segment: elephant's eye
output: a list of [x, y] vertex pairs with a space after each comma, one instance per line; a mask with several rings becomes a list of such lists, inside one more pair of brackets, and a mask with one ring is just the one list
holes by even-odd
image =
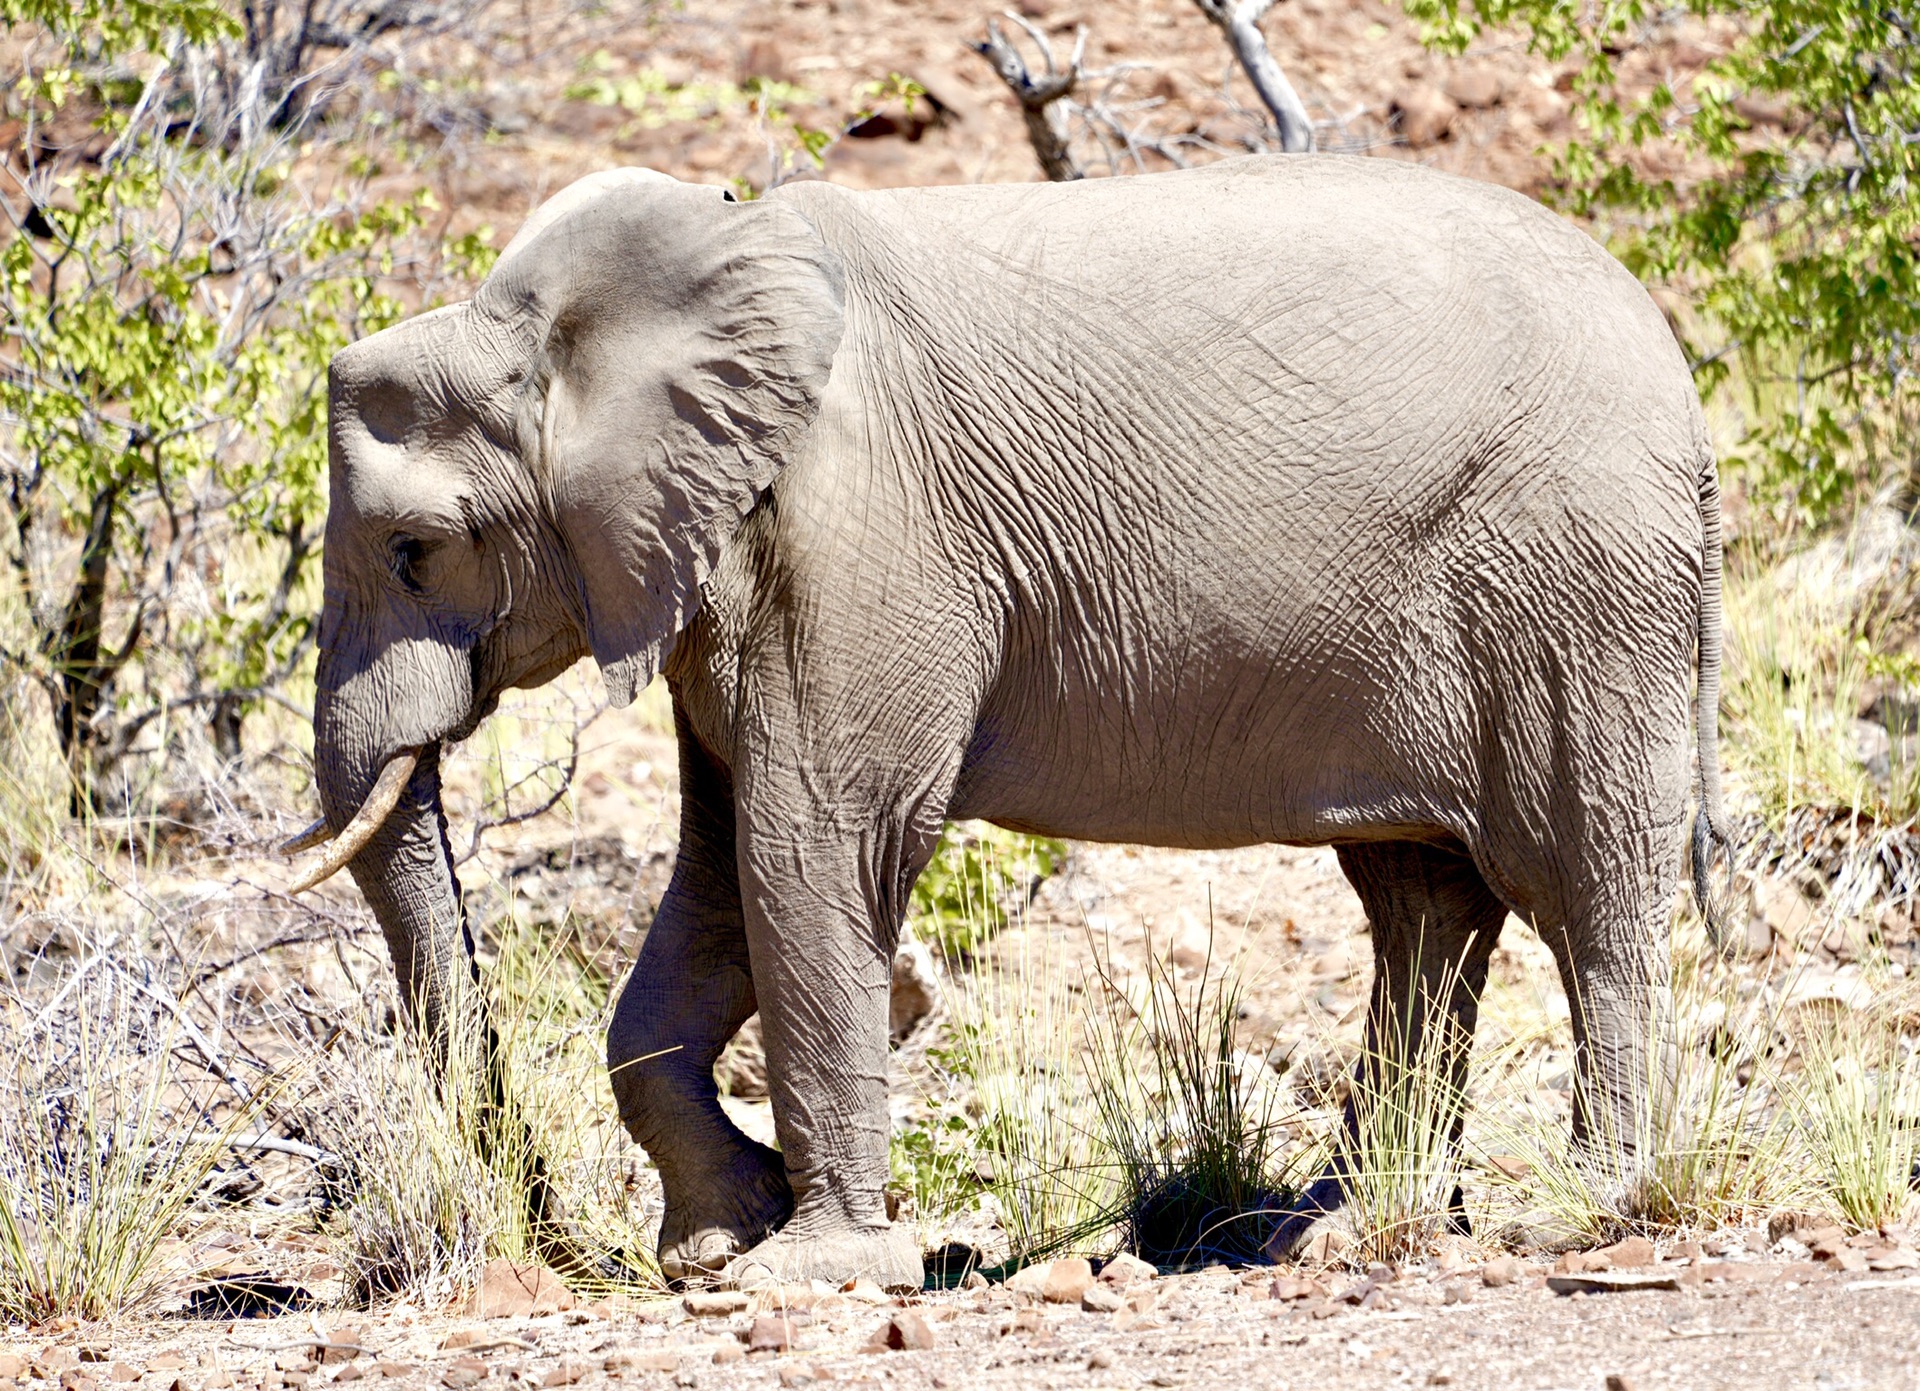
[[425, 587], [425, 561], [430, 549], [427, 543], [415, 537], [400, 535], [392, 539], [391, 548], [393, 572], [398, 580], [411, 592], [420, 593]]

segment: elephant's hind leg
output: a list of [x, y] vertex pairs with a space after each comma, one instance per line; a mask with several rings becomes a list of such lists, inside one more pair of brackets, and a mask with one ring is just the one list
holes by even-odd
[[1457, 1143], [1464, 1115], [1457, 1102], [1465, 1086], [1469, 1048], [1491, 954], [1507, 911], [1465, 854], [1412, 841], [1339, 846], [1341, 866], [1363, 902], [1376, 955], [1366, 1046], [1346, 1113], [1343, 1148], [1271, 1237], [1266, 1252], [1274, 1260], [1295, 1259], [1318, 1230], [1344, 1223], [1352, 1172], [1366, 1162], [1359, 1097], [1453, 1105], [1451, 1140]]
[[612, 1085], [625, 1128], [647, 1151], [661, 1174], [665, 1203], [658, 1253], [663, 1274], [676, 1281], [709, 1277], [781, 1225], [792, 1211], [792, 1196], [779, 1153], [742, 1133], [720, 1107], [713, 1069], [721, 1050], [756, 1008], [735, 863], [732, 793], [723, 771], [681, 725], [682, 831], [675, 871], [608, 1030], [608, 1058]]

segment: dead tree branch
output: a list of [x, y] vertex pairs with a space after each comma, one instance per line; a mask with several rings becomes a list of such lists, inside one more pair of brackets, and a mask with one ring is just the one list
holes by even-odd
[[1083, 178], [1083, 171], [1070, 150], [1070, 97], [1081, 78], [1087, 31], [1082, 25], [1077, 32], [1073, 53], [1064, 71], [1058, 67], [1051, 45], [1040, 30], [1011, 10], [1005, 16], [1024, 30], [1034, 43], [1045, 63], [1045, 76], [1035, 76], [1022, 55], [994, 21], [988, 20], [987, 39], [971, 46], [991, 64], [1019, 102], [1034, 151], [1048, 180], [1069, 181]]
[[1300, 98], [1273, 57], [1258, 23], [1275, 0], [1194, 0], [1201, 12], [1222, 31], [1236, 58], [1276, 122], [1283, 153], [1311, 153], [1314, 149], [1313, 128]]

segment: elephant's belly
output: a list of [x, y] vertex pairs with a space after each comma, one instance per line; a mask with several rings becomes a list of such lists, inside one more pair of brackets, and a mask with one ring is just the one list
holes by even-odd
[[1067, 712], [1057, 721], [1043, 721], [1039, 737], [1013, 737], [991, 719], [984, 721], [968, 751], [948, 814], [954, 819], [979, 819], [1030, 832], [1074, 839], [1198, 848], [1222, 848], [1276, 842], [1315, 844], [1354, 839], [1451, 839], [1454, 831], [1447, 797], [1432, 775], [1339, 729], [1285, 714], [1195, 727], [1171, 719], [1128, 730], [1092, 717]]

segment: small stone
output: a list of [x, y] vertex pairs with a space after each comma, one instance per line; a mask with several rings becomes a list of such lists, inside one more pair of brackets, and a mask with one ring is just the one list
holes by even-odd
[[1107, 1370], [1113, 1366], [1115, 1360], [1111, 1351], [1105, 1348], [1095, 1348], [1089, 1353], [1086, 1366], [1089, 1371]]
[[1058, 1304], [1077, 1304], [1094, 1282], [1090, 1262], [1083, 1258], [1062, 1258], [1051, 1263], [1041, 1290], [1042, 1297], [1046, 1302]]
[[1118, 1288], [1123, 1288], [1139, 1281], [1156, 1279], [1158, 1272], [1156, 1267], [1134, 1255], [1122, 1252], [1104, 1263], [1098, 1278], [1104, 1284]]
[[1276, 1277], [1269, 1286], [1268, 1297], [1273, 1300], [1288, 1301], [1312, 1298], [1324, 1298], [1329, 1294], [1326, 1285], [1311, 1277], [1293, 1275]]
[[1866, 1256], [1868, 1268], [1873, 1271], [1894, 1271], [1920, 1268], [1920, 1253], [1909, 1246], [1881, 1246], [1867, 1249]]
[[225, 1370], [217, 1367], [205, 1373], [202, 1378], [202, 1386], [209, 1391], [223, 1391], [227, 1388], [232, 1388], [235, 1384], [232, 1374]]
[[412, 1365], [394, 1361], [382, 1360], [377, 1362], [376, 1368], [380, 1374], [388, 1378], [403, 1378], [411, 1375], [416, 1370]]
[[1044, 1329], [1044, 1317], [1037, 1308], [1029, 1307], [1016, 1310], [1003, 1333], [1009, 1334], [1026, 1333], [1035, 1333]]
[[27, 1363], [25, 1358], [13, 1352], [0, 1352], [0, 1376], [12, 1380], [19, 1380], [25, 1375]]
[[1812, 1229], [1801, 1228], [1792, 1233], [1793, 1238], [1809, 1249], [1816, 1258], [1827, 1259], [1846, 1247], [1846, 1232], [1837, 1225], [1828, 1225]]
[[904, 1308], [894, 1313], [890, 1319], [877, 1330], [870, 1344], [876, 1349], [899, 1351], [924, 1351], [933, 1348], [935, 1341], [933, 1332], [922, 1316], [914, 1310]]
[[440, 1380], [443, 1385], [455, 1391], [461, 1391], [476, 1384], [485, 1378], [485, 1371], [457, 1365], [442, 1369]]
[[117, 1362], [111, 1365], [108, 1376], [111, 1381], [119, 1383], [137, 1382], [144, 1374], [143, 1370], [123, 1362]]
[[989, 1288], [991, 1283], [978, 1269], [967, 1271], [960, 1283], [960, 1289], [971, 1291], [983, 1290]]
[[1657, 1264], [1657, 1254], [1653, 1243], [1645, 1237], [1636, 1235], [1628, 1237], [1602, 1250], [1596, 1254], [1609, 1258], [1612, 1269], [1623, 1269], [1643, 1268]]
[[1613, 1271], [1609, 1270], [1549, 1275], [1546, 1286], [1554, 1292], [1565, 1295], [1625, 1292], [1679, 1288], [1678, 1271]]
[[466, 1308], [467, 1316], [480, 1318], [533, 1317], [562, 1312], [573, 1308], [576, 1300], [556, 1272], [541, 1264], [522, 1265], [503, 1258], [488, 1262]]
[[1044, 1292], [1051, 1270], [1051, 1262], [1024, 1266], [1006, 1280], [1005, 1288], [1012, 1293], [1037, 1299], [1044, 1297]]
[[717, 1365], [730, 1365], [744, 1360], [746, 1356], [746, 1348], [736, 1343], [723, 1345], [714, 1351], [712, 1358], [713, 1363]]
[[1084, 1311], [1096, 1313], [1110, 1313], [1123, 1307], [1125, 1302], [1124, 1296], [1114, 1288], [1096, 1283], [1091, 1283], [1080, 1299], [1080, 1305]]
[[[178, 1370], [187, 1367], [187, 1360], [184, 1354], [177, 1350], [166, 1350], [156, 1354], [148, 1359], [149, 1370]], [[0, 1374], [5, 1374], [2, 1368]]]
[[762, 1314], [754, 1320], [748, 1335], [747, 1345], [750, 1352], [785, 1352], [791, 1348], [793, 1341], [793, 1323], [788, 1317], [777, 1314]]
[[1471, 1301], [1472, 1297], [1471, 1287], [1462, 1282], [1454, 1281], [1445, 1286], [1443, 1293], [1443, 1303], [1449, 1305], [1463, 1304]]
[[870, 1278], [861, 1277], [842, 1285], [840, 1292], [850, 1300], [873, 1305], [885, 1305], [891, 1303], [891, 1296]]
[[336, 1383], [354, 1382], [365, 1377], [369, 1374], [357, 1363], [349, 1363], [341, 1368], [331, 1379]]
[[1481, 1268], [1480, 1275], [1483, 1285], [1489, 1288], [1500, 1288], [1513, 1283], [1525, 1273], [1525, 1267], [1515, 1256], [1503, 1256], [1489, 1262]]
[[93, 1377], [76, 1368], [60, 1372], [59, 1384], [63, 1391], [94, 1391], [98, 1384]]
[[1605, 1391], [1636, 1391], [1635, 1385], [1630, 1378], [1622, 1374], [1616, 1373], [1609, 1373], [1605, 1379]]
[[672, 1372], [678, 1368], [680, 1359], [674, 1352], [660, 1349], [617, 1348], [605, 1357], [602, 1368], [611, 1375], [645, 1372]]
[[725, 1317], [747, 1311], [750, 1303], [749, 1295], [739, 1291], [694, 1291], [683, 1296], [683, 1306], [689, 1314], [697, 1318], [712, 1318]]
[[95, 1346], [81, 1346], [77, 1351], [78, 1361], [83, 1364], [105, 1364], [111, 1360], [111, 1355], [108, 1349]]
[[798, 1387], [811, 1385], [817, 1378], [814, 1368], [806, 1364], [796, 1364], [780, 1367], [778, 1377], [780, 1385], [784, 1387]]
[[751, 1307], [754, 1313], [775, 1313], [786, 1314], [811, 1311], [822, 1298], [831, 1292], [823, 1285], [818, 1289], [807, 1283], [791, 1283], [754, 1291]]

